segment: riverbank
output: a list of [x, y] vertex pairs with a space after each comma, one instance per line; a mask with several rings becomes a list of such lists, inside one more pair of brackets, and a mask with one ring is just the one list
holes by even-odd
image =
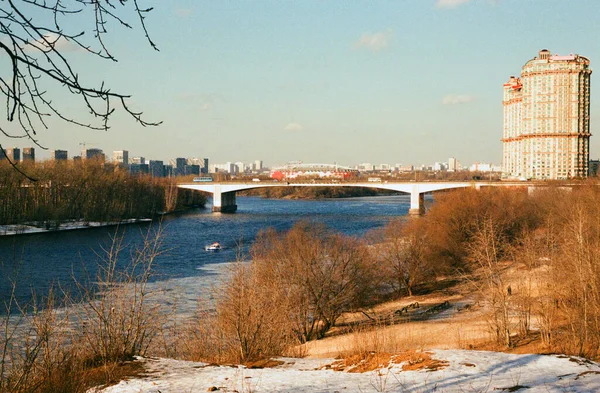
[[78, 230], [105, 227], [144, 223], [148, 223], [154, 221], [150, 218], [144, 218], [142, 219], [129, 219], [117, 221], [103, 222], [71, 221], [58, 224], [52, 223], [52, 227], [50, 225], [42, 227], [46, 223], [34, 223], [15, 225], [0, 225], [0, 236], [6, 236], [25, 235], [47, 233], [62, 231]]

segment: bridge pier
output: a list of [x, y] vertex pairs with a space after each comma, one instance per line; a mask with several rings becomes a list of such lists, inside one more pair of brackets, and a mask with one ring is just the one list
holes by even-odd
[[409, 215], [422, 215], [425, 213], [424, 204], [424, 193], [420, 193], [417, 185], [414, 185], [411, 193], [410, 204]]
[[237, 209], [236, 198], [236, 191], [222, 192], [220, 185], [217, 186], [215, 186], [215, 190], [213, 194], [213, 203], [212, 212], [230, 213], [234, 213]]

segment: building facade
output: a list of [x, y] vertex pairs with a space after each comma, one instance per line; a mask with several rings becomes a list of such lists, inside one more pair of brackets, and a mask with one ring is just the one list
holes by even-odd
[[159, 160], [150, 160], [149, 163], [149, 172], [152, 177], [164, 177], [165, 175], [164, 165], [163, 161]]
[[85, 149], [82, 153], [82, 158], [86, 160], [97, 160], [100, 162], [105, 162], [106, 158], [106, 157], [102, 149], [95, 148], [91, 148], [89, 149]]
[[504, 178], [537, 179], [557, 179], [582, 178], [588, 175], [590, 124], [590, 61], [583, 56], [570, 54], [566, 56], [553, 55], [547, 50], [541, 50], [538, 55], [523, 66], [520, 78], [511, 76], [504, 86], [503, 105], [504, 109], [503, 146], [503, 159], [502, 170]]
[[30, 162], [35, 162], [35, 148], [33, 147], [25, 147], [27, 148], [23, 148], [22, 155], [22, 161], [25, 162], [29, 161]]
[[14, 163], [19, 162], [21, 159], [21, 152], [20, 148], [15, 147], [13, 148], [5, 148], [6, 157], [11, 161]]
[[123, 150], [119, 151], [113, 151], [113, 155], [112, 160], [116, 163], [124, 166], [128, 166], [129, 164], [129, 152], [126, 150]]
[[63, 161], [68, 159], [68, 152], [65, 150], [53, 150], [51, 153], [51, 159], [57, 161]]

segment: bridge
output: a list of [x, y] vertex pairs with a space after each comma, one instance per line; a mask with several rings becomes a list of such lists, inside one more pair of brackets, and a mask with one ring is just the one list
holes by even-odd
[[445, 182], [343, 182], [336, 183], [320, 182], [306, 182], [302, 183], [290, 182], [273, 182], [265, 181], [261, 182], [210, 182], [184, 183], [178, 184], [179, 188], [201, 191], [213, 194], [213, 212], [233, 213], [237, 210], [236, 197], [236, 191], [272, 187], [363, 187], [394, 191], [410, 194], [410, 206], [409, 215], [420, 215], [424, 213], [424, 195], [430, 193], [438, 191], [461, 188], [472, 188], [479, 189], [483, 186], [505, 186], [532, 187], [531, 182], [487, 182], [483, 181]]

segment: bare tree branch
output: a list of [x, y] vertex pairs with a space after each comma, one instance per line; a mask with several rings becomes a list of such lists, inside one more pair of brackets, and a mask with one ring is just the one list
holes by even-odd
[[[18, 131], [9, 131], [5, 128], [0, 129], [3, 135], [10, 138], [27, 138], [40, 147], [36, 136], [39, 129], [48, 129], [46, 119], [54, 116], [68, 123], [95, 130], [109, 130], [110, 120], [116, 109], [123, 110], [142, 126], [156, 126], [162, 122], [145, 121], [142, 112], [132, 110], [128, 102], [130, 95], [112, 91], [102, 83], [98, 86], [84, 84], [65, 53], [70, 46], [84, 54], [96, 56], [101, 59], [117, 61], [105, 43], [104, 38], [114, 24], [133, 30], [135, 23], [141, 28], [151, 48], [159, 50], [151, 39], [146, 26], [146, 16], [153, 9], [141, 7], [142, 0], [0, 0], [0, 51], [9, 61], [10, 67], [0, 72], [0, 93], [6, 97], [6, 121], [19, 123]], [[77, 97], [94, 120], [90, 121], [70, 115], [50, 98], [47, 88], [53, 89], [52, 84], [59, 86], [55, 89], [66, 91]], [[89, 18], [91, 24], [85, 29], [72, 31], [73, 19], [82, 20]]]

